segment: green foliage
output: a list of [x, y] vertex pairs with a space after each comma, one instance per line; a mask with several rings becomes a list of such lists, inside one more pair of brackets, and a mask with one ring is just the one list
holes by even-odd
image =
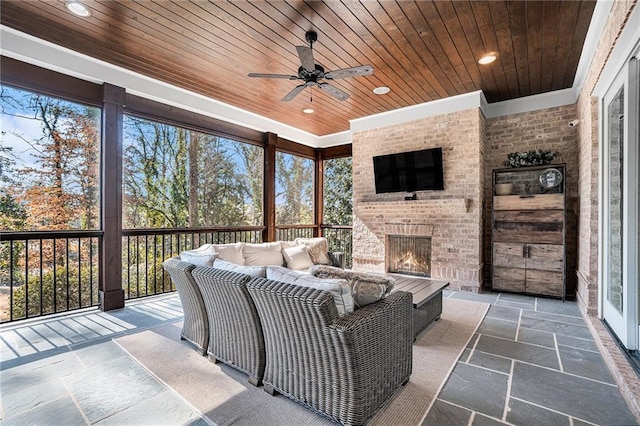
[[259, 225], [262, 219], [262, 148], [220, 137], [183, 129], [173, 126], [127, 116], [125, 122], [124, 179], [124, 227], [129, 228], [167, 228], [246, 225]]
[[313, 160], [289, 154], [278, 152], [276, 156], [276, 223], [284, 225], [301, 224], [311, 224], [314, 222], [313, 217]]
[[558, 153], [553, 153], [548, 150], [529, 150], [531, 151], [509, 153], [506, 160], [502, 163], [506, 167], [520, 167], [550, 164]]
[[[14, 319], [25, 318], [28, 308], [28, 317], [40, 316], [41, 312], [45, 314], [65, 311], [73, 309], [92, 306], [98, 304], [98, 281], [95, 275], [91, 284], [89, 264], [84, 264], [79, 275], [77, 268], [66, 268], [62, 265], [55, 270], [43, 272], [41, 281], [40, 275], [30, 275], [27, 285], [22, 285], [14, 291], [12, 308]], [[93, 272], [96, 276], [96, 268], [94, 267]]]
[[353, 190], [352, 157], [345, 157], [336, 159], [328, 160], [324, 162], [324, 187], [323, 191], [324, 203], [324, 214], [323, 223], [333, 225], [352, 225]]

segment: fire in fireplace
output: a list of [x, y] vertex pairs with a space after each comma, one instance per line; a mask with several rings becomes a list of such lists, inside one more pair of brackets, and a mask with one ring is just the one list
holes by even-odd
[[387, 235], [387, 247], [386, 247], [388, 271], [394, 273], [400, 273], [413, 275], [431, 277], [431, 237], [421, 236], [391, 235]]

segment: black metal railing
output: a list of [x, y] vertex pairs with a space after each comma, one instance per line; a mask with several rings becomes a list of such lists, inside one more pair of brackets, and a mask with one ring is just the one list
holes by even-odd
[[262, 235], [263, 227], [255, 226], [243, 227], [182, 228], [178, 229], [133, 229], [123, 230], [123, 287], [126, 299], [132, 299], [175, 291], [175, 287], [162, 266], [162, 262], [167, 259], [178, 255], [182, 251], [194, 249], [204, 244], [217, 244], [241, 242], [255, 243], [262, 241]]
[[[102, 231], [44, 231], [40, 232], [0, 232], [0, 322], [7, 322], [74, 310], [99, 305], [100, 248], [103, 235]], [[176, 229], [133, 229], [123, 230], [122, 258], [123, 266], [122, 286], [127, 300], [175, 291], [173, 283], [162, 267], [164, 260], [207, 243], [218, 244], [239, 242], [256, 243], [262, 242], [263, 227], [259, 226], [243, 227], [184, 228]], [[321, 234], [328, 239], [330, 251], [339, 251], [345, 253], [347, 268], [352, 266], [352, 227], [322, 225]], [[312, 238], [316, 227], [312, 225], [282, 225], [276, 229], [277, 240], [290, 241], [300, 238]]]
[[328, 240], [329, 251], [334, 252], [343, 252], [345, 256], [345, 263], [347, 268], [352, 268], [352, 226], [326, 225], [322, 225], [321, 228], [322, 236]]
[[315, 225], [276, 225], [276, 241], [292, 241], [298, 238], [312, 238], [314, 235]]
[[74, 310], [98, 305], [99, 261], [99, 253], [102, 236], [102, 231], [30, 231], [28, 232], [4, 232], [0, 234], [0, 322], [7, 322]]

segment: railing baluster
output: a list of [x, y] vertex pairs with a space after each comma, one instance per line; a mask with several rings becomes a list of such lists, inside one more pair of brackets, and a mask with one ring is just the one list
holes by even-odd
[[127, 235], [127, 299], [131, 299], [131, 239], [132, 238]]
[[10, 242], [10, 269], [9, 273], [10, 285], [10, 305], [9, 312], [10, 321], [13, 321], [13, 312], [14, 298], [13, 294], [14, 290], [13, 286], [14, 286], [14, 242], [12, 239]]
[[40, 268], [39, 279], [40, 295], [39, 300], [40, 298], [40, 315], [43, 315], [44, 296], [43, 279], [43, 240], [39, 238], [39, 262]]
[[149, 236], [145, 235], [144, 259], [145, 273], [145, 295], [149, 295], [149, 282], [148, 278], [149, 274], [148, 261], [148, 237]]
[[53, 278], [53, 299], [54, 313], [58, 313], [57, 294], [57, 240], [53, 238]]
[[78, 295], [79, 299], [78, 303], [78, 307], [81, 308], [83, 307], [82, 298], [82, 283], [81, 262], [81, 240], [82, 239], [78, 238], [78, 245], [77, 249], [78, 255]]
[[28, 313], [29, 311], [29, 274], [29, 245], [28, 240], [25, 245], [25, 301], [25, 318], [29, 317]]
[[65, 259], [66, 281], [66, 309], [69, 310], [70, 306], [69, 280], [69, 240], [67, 237], [65, 240]]
[[93, 238], [89, 238], [89, 284], [90, 298], [89, 302], [90, 306], [93, 306], [93, 294], [94, 296], [93, 287], [93, 247], [94, 241], [93, 243]]

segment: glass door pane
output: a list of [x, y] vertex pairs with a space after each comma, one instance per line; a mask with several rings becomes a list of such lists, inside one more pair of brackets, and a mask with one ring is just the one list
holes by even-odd
[[608, 283], [607, 300], [619, 313], [623, 314], [623, 282], [622, 275], [623, 243], [622, 221], [623, 203], [623, 171], [624, 133], [624, 86], [617, 93], [607, 107], [608, 121], [607, 133], [609, 146], [608, 155], [608, 186], [607, 190], [608, 218], [607, 248], [608, 258]]

